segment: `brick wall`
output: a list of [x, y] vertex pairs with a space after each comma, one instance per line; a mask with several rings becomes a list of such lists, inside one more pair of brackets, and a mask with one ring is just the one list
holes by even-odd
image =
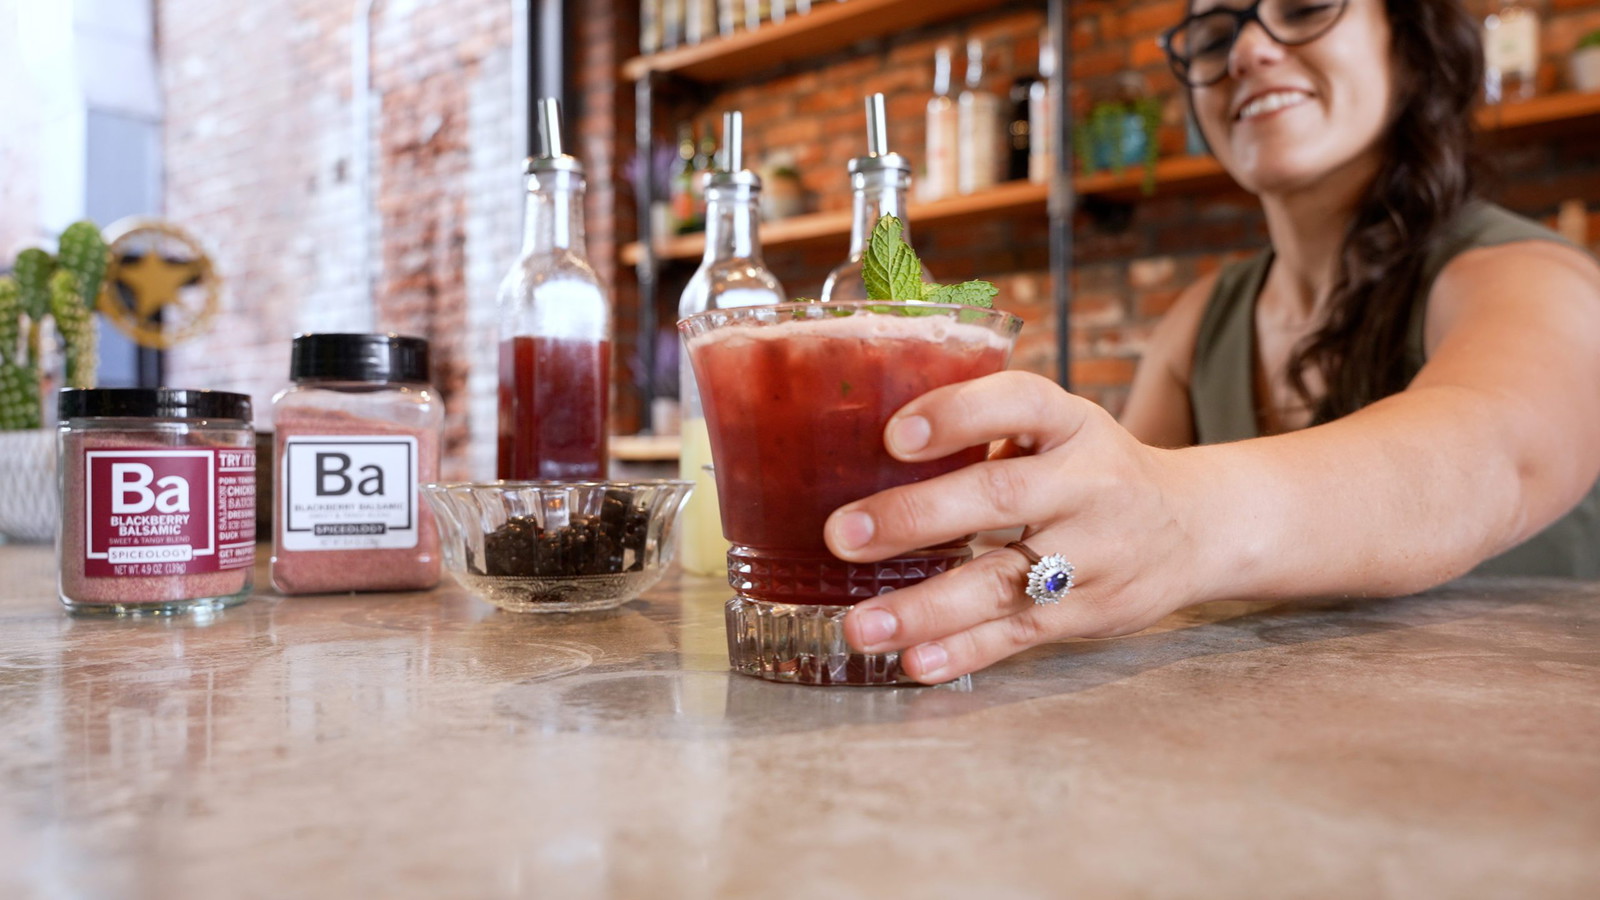
[[[943, 43], [960, 48], [970, 36], [985, 39], [989, 89], [1003, 94], [1012, 77], [1035, 66], [1044, 3], [997, 3], [995, 8], [963, 19], [901, 33], [725, 86], [710, 96], [679, 97], [656, 122], [660, 135], [670, 140], [680, 119], [701, 125], [736, 107], [745, 114], [747, 157], [757, 160], [778, 147], [793, 152], [816, 210], [849, 208], [847, 161], [864, 150], [862, 97], [877, 90], [888, 94], [891, 145], [920, 165], [924, 143], [923, 109], [931, 90], [934, 50]], [[1078, 391], [1115, 411], [1121, 408], [1135, 366], [1156, 320], [1193, 279], [1265, 244], [1267, 235], [1255, 200], [1235, 189], [1193, 194], [1158, 189], [1153, 196], [1125, 208], [1079, 212], [1074, 223], [1073, 384]], [[998, 282], [1002, 304], [1027, 320], [1013, 365], [1053, 377], [1057, 366], [1047, 258], [1047, 233], [1042, 213], [969, 227], [918, 227], [912, 239], [936, 276], [945, 279], [984, 277]], [[1112, 95], [1131, 71], [1164, 100], [1162, 154], [1182, 154], [1185, 142], [1182, 104], [1154, 37], [1183, 14], [1184, 0], [1076, 0], [1072, 5], [1073, 85], [1069, 101], [1080, 113], [1093, 100]], [[1504, 176], [1494, 194], [1516, 210], [1553, 222], [1557, 204], [1568, 198], [1588, 198], [1592, 237], [1600, 237], [1600, 138], [1560, 142], [1546, 136], [1505, 142], [1494, 154]], [[1600, 27], [1600, 0], [1548, 0], [1544, 7], [1542, 93], [1565, 88], [1562, 61], [1583, 33]], [[846, 238], [836, 245], [768, 249], [767, 261], [791, 295], [815, 295], [829, 268], [844, 257]], [[694, 263], [673, 263], [663, 275], [662, 318], [670, 322], [677, 294]], [[963, 54], [956, 50], [956, 76], [963, 72]]]
[[[520, 173], [525, 127], [524, 66], [516, 62], [522, 33], [520, 5], [509, 0], [377, 0], [371, 22], [371, 144], [355, 148], [351, 70], [353, 4], [303, 0], [273, 5], [166, 0], [158, 5], [159, 51], [166, 108], [166, 214], [207, 244], [225, 280], [223, 311], [211, 333], [170, 353], [169, 383], [245, 391], [255, 397], [263, 426], [269, 399], [286, 384], [290, 337], [299, 331], [381, 329], [421, 335], [434, 342], [437, 384], [448, 409], [446, 471], [455, 477], [493, 469], [494, 291], [520, 243]], [[363, 150], [369, 155], [372, 215], [363, 210], [356, 178]], [[372, 291], [363, 278], [362, 234], [372, 242]]]

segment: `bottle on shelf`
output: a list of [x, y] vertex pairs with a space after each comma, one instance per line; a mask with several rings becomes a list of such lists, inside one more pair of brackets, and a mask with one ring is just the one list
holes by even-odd
[[669, 181], [669, 198], [673, 232], [679, 234], [699, 231], [703, 226], [696, 184], [696, 146], [691, 126], [687, 123], [681, 123], [678, 132], [678, 152], [670, 170]]
[[973, 38], [967, 42], [967, 69], [965, 87], [957, 100], [959, 128], [958, 165], [958, 189], [961, 194], [970, 194], [993, 186], [998, 183], [1003, 162], [1001, 151], [1002, 128], [1000, 97], [983, 89], [984, 68], [983, 61], [984, 48], [981, 39]]
[[559, 104], [553, 99], [539, 99], [540, 154], [528, 160], [523, 248], [520, 256], [501, 284], [498, 297], [499, 372], [497, 473], [501, 480], [604, 480], [607, 470], [611, 322], [608, 298], [587, 258], [584, 231], [584, 167], [562, 150]]
[[1029, 177], [1032, 136], [1032, 110], [1030, 99], [1033, 87], [1040, 82], [1039, 74], [1035, 73], [1025, 73], [1013, 79], [1006, 98], [1007, 117], [1004, 132], [1004, 173], [1007, 180], [1025, 179]]
[[1034, 183], [1047, 183], [1055, 166], [1056, 119], [1059, 105], [1053, 78], [1057, 64], [1054, 44], [1048, 30], [1044, 29], [1040, 34], [1039, 47], [1039, 78], [1030, 85], [1028, 96], [1029, 150], [1027, 178]]
[[761, 27], [765, 22], [782, 22], [784, 15], [782, 0], [745, 0], [745, 26], [747, 30], [755, 30]]
[[1540, 28], [1539, 17], [1530, 0], [1494, 0], [1490, 13], [1484, 21], [1485, 77], [1485, 99], [1490, 104], [1512, 99], [1530, 99], [1535, 92], [1540, 53]]
[[670, 50], [682, 45], [684, 41], [686, 18], [686, 5], [690, 0], [661, 0], [661, 49]]
[[[783, 288], [763, 262], [759, 238], [761, 178], [744, 167], [742, 151], [742, 116], [738, 111], [724, 114], [722, 165], [708, 180], [706, 194], [706, 243], [702, 262], [686, 285], [679, 302], [679, 318], [712, 309], [774, 304], [786, 300]], [[725, 572], [727, 544], [722, 536], [715, 486], [705, 467], [711, 463], [709, 436], [694, 375], [686, 355], [680, 355], [681, 430], [680, 477], [697, 484], [682, 514], [680, 561], [684, 570], [703, 575], [716, 575]]]
[[[836, 302], [868, 299], [863, 274], [863, 258], [868, 238], [882, 216], [893, 215], [906, 222], [903, 238], [910, 244], [910, 227], [906, 212], [906, 199], [911, 181], [911, 166], [905, 157], [888, 149], [884, 94], [876, 93], [866, 100], [868, 153], [849, 162], [852, 190], [852, 224], [849, 257], [827, 275], [821, 294], [822, 302]], [[923, 265], [922, 277], [926, 281], [934, 280]]]
[[658, 52], [662, 49], [662, 0], [640, 0], [640, 52], [646, 55]]
[[715, 0], [685, 0], [685, 14], [684, 39], [686, 44], [695, 45], [717, 36]]
[[743, 0], [716, 0], [716, 11], [718, 34], [725, 37], [734, 33], [743, 23]]
[[958, 182], [957, 149], [959, 138], [959, 125], [956, 105], [951, 95], [951, 48], [941, 45], [935, 53], [934, 95], [928, 101], [926, 111], [926, 147], [925, 154], [926, 176], [921, 183], [921, 197], [927, 201], [956, 195], [959, 191]]

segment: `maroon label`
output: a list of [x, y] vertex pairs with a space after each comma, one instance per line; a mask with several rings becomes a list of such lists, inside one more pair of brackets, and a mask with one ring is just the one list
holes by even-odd
[[86, 575], [99, 577], [183, 575], [249, 567], [254, 564], [254, 449], [97, 448], [84, 450]]

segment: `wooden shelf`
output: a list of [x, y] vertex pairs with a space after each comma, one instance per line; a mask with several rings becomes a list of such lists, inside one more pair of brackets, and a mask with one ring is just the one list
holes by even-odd
[[1479, 110], [1477, 117], [1480, 127], [1487, 133], [1524, 133], [1536, 131], [1552, 131], [1581, 124], [1600, 125], [1600, 93], [1565, 92], [1537, 97], [1530, 100], [1485, 107]]
[[[1046, 185], [1022, 181], [1003, 184], [982, 193], [911, 205], [906, 213], [912, 224], [919, 225], [958, 219], [975, 220], [1018, 212], [1045, 212], [1048, 191]], [[799, 216], [760, 225], [760, 238], [763, 248], [788, 247], [848, 237], [851, 227], [851, 214], [847, 209]], [[659, 248], [657, 258], [661, 260], [695, 259], [703, 255], [705, 242], [702, 233], [671, 238]], [[631, 243], [622, 248], [622, 262], [631, 265], [640, 262], [640, 244]]]
[[992, 0], [852, 0], [819, 6], [806, 15], [790, 15], [785, 21], [688, 46], [628, 60], [621, 69], [624, 80], [635, 81], [653, 72], [669, 73], [703, 83], [724, 82], [773, 68], [786, 62], [827, 53], [863, 41], [964, 14], [993, 8]]
[[[1478, 115], [1479, 124], [1488, 135], [1511, 135], [1538, 132], [1565, 133], [1583, 124], [1600, 128], [1600, 93], [1563, 93], [1481, 109]], [[1045, 215], [1048, 191], [1045, 185], [1014, 181], [982, 193], [910, 206], [908, 214], [913, 224], [932, 224], [944, 221], [1021, 213]], [[1168, 157], [1157, 162], [1154, 183], [1157, 194], [1208, 192], [1226, 188], [1233, 183], [1221, 166], [1210, 156]], [[851, 223], [847, 210], [801, 216], [761, 225], [763, 247], [790, 246], [848, 236]], [[1074, 189], [1080, 199], [1090, 197], [1135, 202], [1144, 196], [1145, 168], [1141, 164], [1116, 172], [1105, 171], [1074, 177]], [[703, 235], [674, 236], [661, 246], [659, 260], [694, 259], [704, 254]], [[639, 261], [640, 249], [636, 242], [623, 248], [622, 260], [631, 266]]]

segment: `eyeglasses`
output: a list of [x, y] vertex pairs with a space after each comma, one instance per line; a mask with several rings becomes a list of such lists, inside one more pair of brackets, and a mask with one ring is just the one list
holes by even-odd
[[1349, 0], [1256, 0], [1244, 9], [1217, 7], [1188, 17], [1162, 35], [1161, 44], [1167, 54], [1170, 66], [1179, 79], [1192, 87], [1208, 86], [1221, 80], [1227, 72], [1231, 50], [1245, 26], [1254, 20], [1276, 42], [1285, 46], [1302, 45], [1322, 36], [1339, 20]]

